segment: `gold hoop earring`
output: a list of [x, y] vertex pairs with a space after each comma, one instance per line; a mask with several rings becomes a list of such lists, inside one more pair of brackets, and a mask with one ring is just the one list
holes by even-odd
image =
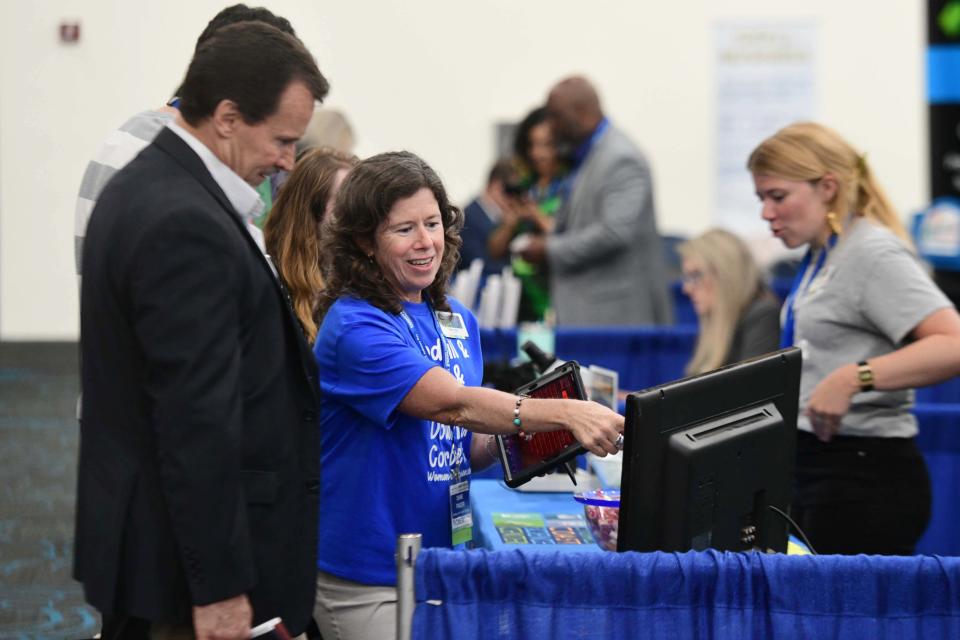
[[826, 220], [827, 224], [831, 230], [835, 235], [840, 235], [843, 229], [838, 216], [834, 211], [828, 211], [826, 215]]

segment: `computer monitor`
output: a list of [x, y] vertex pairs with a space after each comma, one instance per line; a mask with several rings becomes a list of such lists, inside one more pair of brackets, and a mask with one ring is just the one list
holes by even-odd
[[801, 359], [800, 350], [792, 347], [709, 372], [630, 394], [627, 400], [618, 538], [618, 551], [677, 551], [711, 549], [738, 551], [752, 549], [786, 551], [788, 530], [785, 519], [773, 511], [772, 506], [788, 513], [794, 460]]

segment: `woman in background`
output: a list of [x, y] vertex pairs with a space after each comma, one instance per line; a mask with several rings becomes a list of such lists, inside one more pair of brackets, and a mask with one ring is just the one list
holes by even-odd
[[834, 131], [814, 122], [789, 125], [761, 143], [747, 159], [764, 217], [774, 235], [790, 248], [806, 246], [808, 250], [783, 311], [782, 345], [796, 345], [803, 350], [793, 514], [819, 553], [911, 554], [930, 517], [930, 483], [924, 460], [915, 443], [917, 420], [911, 413], [914, 387], [935, 384], [960, 373], [960, 316], [918, 262], [904, 228], [864, 158]]
[[778, 349], [780, 340], [779, 302], [764, 282], [757, 264], [742, 240], [728, 231], [713, 229], [680, 244], [677, 249], [682, 259], [683, 291], [691, 300], [698, 318], [700, 329], [694, 354], [686, 369], [688, 375], [698, 374]]
[[338, 189], [348, 172], [357, 162], [357, 157], [329, 148], [317, 148], [307, 152], [298, 159], [293, 170], [282, 186], [264, 228], [266, 248], [291, 296], [293, 308], [302, 326], [308, 342], [312, 344], [317, 332], [316, 308], [318, 296], [323, 287], [320, 263], [321, 224], [330, 213]]
[[396, 625], [396, 539], [400, 533], [421, 532], [423, 547], [450, 546], [469, 537], [467, 489], [472, 471], [492, 464], [496, 457], [494, 434], [565, 430], [598, 456], [614, 452], [624, 418], [594, 402], [526, 398], [482, 387], [482, 358], [478, 323], [468, 309], [445, 293], [457, 261], [462, 214], [450, 201], [436, 173], [416, 155], [400, 152], [381, 154], [360, 162], [345, 180], [323, 238], [324, 275], [328, 278], [320, 300], [321, 326], [314, 348], [324, 398], [321, 414], [321, 507], [316, 617], [324, 639], [339, 640], [394, 637]]
[[[524, 234], [545, 235], [551, 232], [555, 222], [554, 217], [562, 202], [566, 172], [555, 145], [553, 135], [546, 118], [546, 108], [538, 107], [529, 113], [519, 125], [514, 142], [514, 159], [518, 174], [516, 183], [507, 186], [508, 206], [503, 208], [501, 223], [491, 234], [488, 245], [490, 256], [497, 258], [510, 257], [510, 246], [513, 239]], [[545, 265], [535, 265], [515, 256], [512, 260], [513, 273], [522, 281], [522, 292], [519, 321], [540, 321], [550, 304], [549, 280]]]

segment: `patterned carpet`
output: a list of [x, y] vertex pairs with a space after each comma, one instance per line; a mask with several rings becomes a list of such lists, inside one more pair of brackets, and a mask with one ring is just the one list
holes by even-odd
[[72, 545], [78, 435], [75, 413], [76, 401], [79, 386], [77, 348], [76, 343], [0, 343], [0, 514], [0, 638], [90, 638], [99, 628], [99, 616], [84, 603], [79, 585], [71, 579]]

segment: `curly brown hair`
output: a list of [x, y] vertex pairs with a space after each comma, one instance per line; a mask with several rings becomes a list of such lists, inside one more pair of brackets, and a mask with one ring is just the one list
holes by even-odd
[[318, 328], [315, 315], [317, 298], [324, 285], [320, 265], [320, 225], [332, 193], [337, 173], [341, 170], [350, 170], [358, 161], [357, 157], [329, 148], [317, 148], [306, 153], [300, 158], [281, 189], [264, 226], [265, 242], [268, 254], [274, 258], [281, 278], [290, 292], [294, 310], [310, 343], [314, 341]]
[[334, 214], [324, 222], [321, 245], [323, 273], [326, 283], [318, 304], [318, 319], [323, 317], [332, 304], [342, 296], [355, 296], [389, 313], [398, 314], [402, 311], [402, 300], [398, 292], [389, 285], [376, 261], [369, 259], [362, 246], [376, 246], [376, 233], [398, 201], [412, 196], [425, 187], [432, 192], [438, 203], [444, 231], [444, 254], [436, 277], [423, 293], [435, 309], [450, 311], [445, 291], [459, 259], [460, 233], [464, 218], [460, 209], [451, 203], [440, 179], [434, 170], [415, 154], [405, 151], [380, 154], [361, 161], [344, 181], [336, 199]]

